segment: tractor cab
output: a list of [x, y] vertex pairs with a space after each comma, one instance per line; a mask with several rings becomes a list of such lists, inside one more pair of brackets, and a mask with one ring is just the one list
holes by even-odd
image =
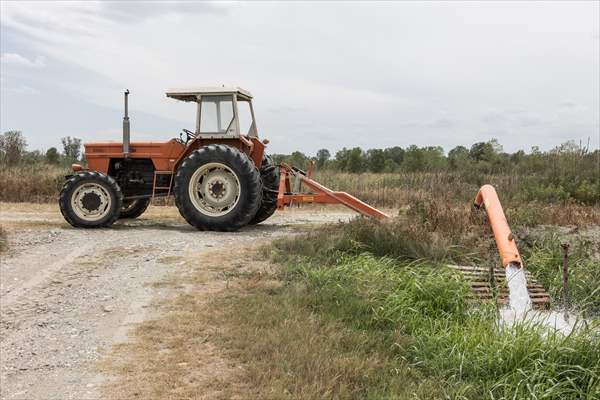
[[258, 138], [251, 93], [238, 87], [200, 87], [198, 88], [189, 88], [171, 89], [166, 92], [166, 96], [177, 100], [197, 103], [197, 111], [195, 131], [184, 130], [187, 136], [186, 142], [194, 138], [209, 139], [234, 139], [244, 136]]

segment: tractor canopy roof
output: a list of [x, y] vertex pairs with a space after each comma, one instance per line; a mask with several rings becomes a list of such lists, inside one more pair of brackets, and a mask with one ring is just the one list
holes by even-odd
[[205, 86], [201, 87], [180, 88], [168, 89], [166, 92], [166, 96], [183, 101], [197, 101], [198, 96], [205, 95], [237, 94], [250, 100], [252, 96], [250, 92], [239, 87], [228, 86], [230, 87], [222, 86]]

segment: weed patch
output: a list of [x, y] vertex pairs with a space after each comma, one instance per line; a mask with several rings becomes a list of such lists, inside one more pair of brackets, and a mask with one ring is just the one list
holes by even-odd
[[[330, 227], [310, 234], [303, 240], [281, 240], [273, 245], [273, 258], [285, 264], [287, 286], [300, 285], [306, 289], [301, 306], [321, 317], [357, 332], [368, 332], [387, 345], [390, 353], [417, 369], [423, 377], [443, 383], [436, 389], [435, 398], [525, 398], [578, 399], [597, 398], [600, 394], [600, 323], [596, 320], [584, 325], [568, 336], [548, 332], [545, 327], [534, 323], [520, 323], [509, 328], [498, 325], [495, 309], [483, 307], [473, 308], [467, 300], [469, 290], [460, 277], [438, 264], [421, 260], [448, 260], [465, 256], [444, 250], [462, 242], [465, 249], [473, 249], [467, 241], [471, 230], [483, 235], [482, 227], [475, 219], [470, 225], [452, 227], [434, 210], [424, 208], [389, 223], [361, 221]], [[528, 243], [524, 256], [529, 269], [537, 278], [550, 288], [556, 300], [560, 300], [562, 254], [556, 237]], [[581, 244], [572, 255], [571, 264], [579, 270], [571, 276], [572, 302], [587, 310], [595, 311], [599, 287], [594, 277], [593, 259], [586, 253], [588, 246]], [[423, 244], [423, 240], [445, 235], [450, 231], [464, 238], [453, 241]]]
[[13, 202], [56, 202], [60, 191], [65, 181], [64, 176], [70, 172], [67, 168], [58, 166], [39, 164], [27, 164], [16, 166], [3, 166], [0, 169], [0, 201]]
[[[561, 241], [556, 234], [548, 234], [536, 239], [529, 243], [523, 248], [524, 258], [527, 268], [539, 282], [543, 284], [557, 303], [572, 307], [579, 311], [583, 311], [593, 314], [600, 314], [600, 285], [597, 277], [600, 260], [592, 255], [593, 248], [597, 243], [585, 241], [574, 241], [569, 256], [569, 284], [568, 289], [569, 299], [565, 298], [563, 282], [563, 252], [561, 248]], [[564, 304], [568, 300], [570, 304]]]
[[[288, 263], [288, 287], [300, 284], [305, 290], [301, 302], [302, 307], [310, 312], [353, 331], [370, 336], [375, 335], [395, 360], [406, 360], [411, 368], [416, 368], [424, 378], [440, 382], [433, 397], [468, 398], [533, 398], [566, 399], [594, 398], [600, 392], [600, 337], [597, 325], [584, 327], [567, 337], [557, 334], [548, 334], [540, 325], [521, 323], [509, 329], [497, 325], [495, 309], [472, 308], [467, 301], [468, 289], [460, 277], [442, 267], [425, 263], [405, 263], [369, 255], [341, 257], [329, 267], [304, 257]], [[395, 397], [393, 377], [387, 377], [386, 396]], [[368, 348], [374, 344], [365, 341], [361, 347]]]

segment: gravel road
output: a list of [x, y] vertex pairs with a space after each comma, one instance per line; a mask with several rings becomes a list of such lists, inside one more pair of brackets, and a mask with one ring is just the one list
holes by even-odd
[[171, 274], [182, 273], [182, 265], [173, 264], [172, 258], [205, 249], [222, 251], [298, 232], [310, 225], [349, 219], [354, 214], [342, 209], [308, 208], [279, 212], [265, 223], [233, 233], [199, 232], [187, 225], [172, 207], [152, 207], [138, 220], [120, 221], [111, 228], [94, 230], [75, 229], [66, 224], [54, 205], [0, 204], [0, 223], [8, 233], [9, 250], [0, 256], [0, 399], [94, 399], [100, 397], [95, 388], [105, 379], [95, 369], [96, 362], [115, 344], [127, 340], [127, 334], [131, 327], [152, 315], [152, 301], [168, 294], [156, 284]]

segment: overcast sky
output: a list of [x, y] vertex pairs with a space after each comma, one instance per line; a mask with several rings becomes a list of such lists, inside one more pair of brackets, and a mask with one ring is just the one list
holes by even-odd
[[253, 92], [259, 135], [271, 139], [270, 152], [315, 151], [320, 148], [409, 146], [440, 145], [447, 151], [456, 146], [497, 138], [508, 152], [537, 145], [546, 150], [572, 138], [598, 148], [600, 137], [600, 2], [413, 2], [394, 2], [168, 3], [135, 1], [123, 2], [16, 2], [1, 0], [1, 130], [22, 129], [32, 149], [59, 146], [59, 137], [70, 135], [89, 140], [121, 140], [122, 89], [129, 88], [133, 139], [165, 140], [177, 135], [181, 128], [194, 129], [194, 107], [165, 97], [165, 88], [233, 83]]

